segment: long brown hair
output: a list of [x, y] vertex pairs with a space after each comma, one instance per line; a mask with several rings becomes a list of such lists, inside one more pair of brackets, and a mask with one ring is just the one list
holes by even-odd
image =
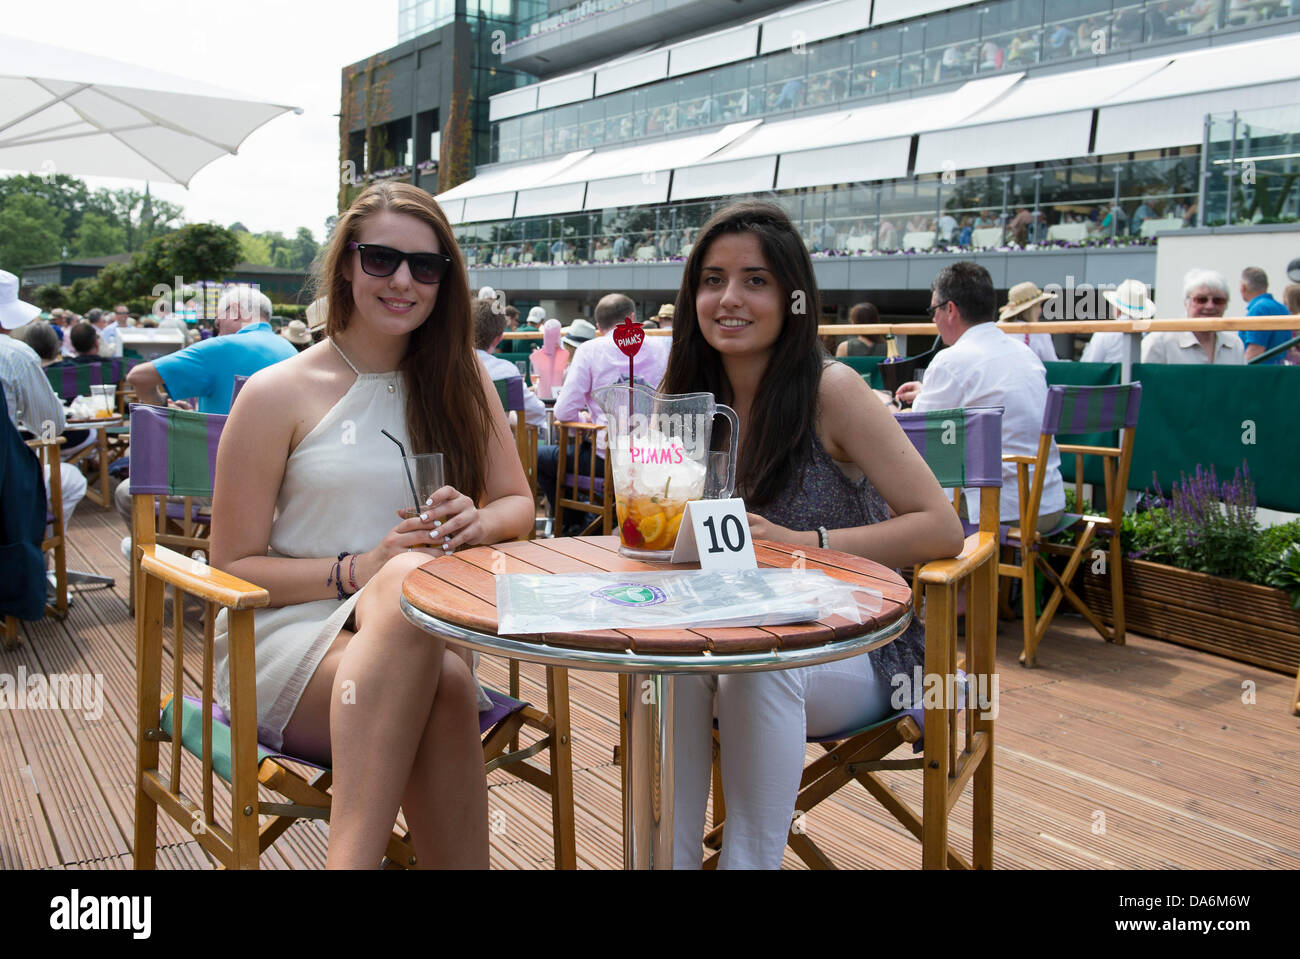
[[769, 203], [749, 201], [730, 205], [712, 216], [700, 231], [686, 264], [676, 301], [672, 350], [660, 390], [667, 393], [712, 392], [720, 402], [732, 403], [732, 389], [722, 365], [720, 354], [706, 341], [699, 327], [696, 302], [704, 261], [713, 242], [721, 235], [750, 233], [758, 238], [765, 260], [781, 288], [786, 306], [783, 325], [760, 383], [749, 418], [751, 426], [739, 451], [736, 473], [737, 486], [752, 506], [772, 501], [797, 480], [797, 474], [809, 460], [816, 423], [818, 388], [826, 354], [816, 334], [821, 305], [811, 260], [799, 234], [781, 208]]
[[344, 258], [351, 255], [347, 248], [368, 218], [383, 211], [411, 216], [429, 225], [437, 236], [440, 250], [452, 259], [429, 317], [412, 332], [400, 367], [407, 393], [406, 421], [412, 453], [443, 452], [448, 483], [477, 502], [486, 488], [488, 439], [494, 428], [494, 418], [482, 386], [480, 365], [475, 354], [472, 303], [465, 264], [444, 213], [430, 194], [408, 183], [376, 183], [363, 191], [338, 221], [328, 247], [317, 265], [315, 279], [316, 296], [328, 296], [325, 332], [331, 338], [347, 328], [354, 306], [352, 287], [343, 272]]

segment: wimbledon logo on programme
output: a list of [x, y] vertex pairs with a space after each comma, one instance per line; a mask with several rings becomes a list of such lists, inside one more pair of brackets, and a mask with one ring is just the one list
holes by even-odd
[[657, 587], [633, 583], [619, 583], [595, 590], [590, 595], [618, 606], [635, 607], [657, 605], [667, 601], [665, 591]]

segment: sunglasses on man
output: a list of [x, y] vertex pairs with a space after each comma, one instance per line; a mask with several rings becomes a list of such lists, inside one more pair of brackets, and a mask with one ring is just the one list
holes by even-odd
[[380, 278], [392, 276], [404, 260], [408, 263], [412, 279], [423, 284], [430, 285], [439, 283], [452, 263], [451, 257], [441, 253], [407, 253], [386, 246], [371, 244], [360, 244], [354, 241], [349, 243], [347, 248], [358, 252], [362, 270], [368, 275]]
[[1228, 299], [1227, 297], [1219, 296], [1196, 295], [1190, 298], [1195, 304], [1203, 306], [1207, 304], [1212, 304], [1216, 306], [1226, 306]]

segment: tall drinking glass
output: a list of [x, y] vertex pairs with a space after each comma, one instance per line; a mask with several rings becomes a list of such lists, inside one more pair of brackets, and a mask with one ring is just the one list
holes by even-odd
[[416, 516], [426, 509], [427, 500], [440, 488], [446, 484], [444, 457], [442, 453], [429, 453], [403, 456], [403, 465], [405, 473], [402, 479], [406, 491], [407, 505], [402, 513], [407, 519]]

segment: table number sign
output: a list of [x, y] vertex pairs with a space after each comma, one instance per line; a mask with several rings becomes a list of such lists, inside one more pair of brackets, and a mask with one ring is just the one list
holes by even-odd
[[738, 498], [717, 500], [694, 500], [687, 502], [679, 533], [671, 559], [671, 563], [688, 563], [698, 561], [702, 570], [732, 570], [757, 569], [757, 563], [743, 499]]

